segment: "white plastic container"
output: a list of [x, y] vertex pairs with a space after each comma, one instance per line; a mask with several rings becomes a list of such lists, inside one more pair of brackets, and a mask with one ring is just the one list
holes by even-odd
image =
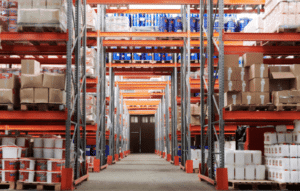
[[245, 178], [245, 170], [244, 166], [235, 166], [235, 179], [238, 180], [244, 180]]
[[275, 154], [275, 145], [271, 145], [270, 148], [270, 156], [273, 157], [275, 156], [274, 152]]
[[34, 153], [32, 154], [34, 154], [34, 158], [43, 158], [43, 148], [33, 148]]
[[244, 153], [245, 161], [245, 165], [251, 165], [252, 163], [252, 152], [250, 151], [245, 150]]
[[54, 158], [57, 159], [64, 159], [65, 157], [65, 149], [55, 148], [54, 151]]
[[275, 176], [274, 180], [277, 181], [279, 180], [279, 170], [277, 168], [275, 171]]
[[254, 180], [255, 178], [255, 166], [253, 165], [247, 165], [245, 168], [245, 179], [248, 180]]
[[245, 165], [245, 152], [243, 151], [235, 151], [234, 156], [235, 154], [235, 165], [243, 165], [241, 166]]
[[288, 158], [278, 158], [278, 169], [283, 170], [290, 170], [290, 159]]
[[61, 182], [61, 172], [54, 172], [50, 171], [50, 173], [48, 170], [47, 175], [47, 183], [56, 183]]
[[273, 157], [278, 157], [279, 155], [279, 146], [278, 145], [274, 145], [273, 148], [274, 150]]
[[17, 137], [16, 142], [17, 142], [17, 146], [22, 147], [28, 147], [29, 145], [28, 146], [29, 142], [29, 138], [27, 137]]
[[225, 165], [226, 169], [227, 167], [228, 175], [228, 180], [234, 180], [235, 178], [234, 173], [234, 169], [235, 171], [234, 165]]
[[298, 163], [297, 161], [298, 165], [297, 163], [298, 167], [298, 171], [300, 171], [300, 158], [297, 158]]
[[3, 137], [2, 140], [2, 145], [5, 146], [14, 146], [16, 142], [16, 138], [12, 137]]
[[24, 171], [28, 170], [30, 171], [35, 170], [35, 160], [31, 158], [21, 158], [19, 159], [20, 163], [20, 170], [24, 170]]
[[268, 175], [267, 179], [270, 180], [272, 180], [272, 169], [268, 169], [267, 175]]
[[293, 143], [293, 133], [291, 132], [286, 132], [286, 143], [291, 144]]
[[43, 138], [34, 138], [34, 148], [40, 148], [44, 147], [43, 144]]
[[290, 150], [289, 145], [285, 144], [280, 144], [282, 145], [278, 145], [278, 149], [279, 147], [278, 152], [278, 157], [289, 157], [290, 155]]
[[269, 163], [268, 163], [270, 168], [272, 168], [272, 166], [273, 162], [272, 164], [273, 158], [269, 158]]
[[296, 170], [298, 170], [298, 159], [296, 158], [290, 158], [290, 169], [291, 171]]
[[16, 146], [2, 146], [3, 158], [20, 158], [21, 156], [21, 148]]
[[286, 171], [280, 170], [279, 173], [279, 177], [278, 181], [282, 183], [289, 183], [290, 181], [290, 175], [291, 175], [290, 171]]
[[43, 158], [47, 159], [50, 158], [54, 158], [54, 149], [52, 148], [43, 148]]
[[276, 132], [286, 132], [287, 131], [287, 127], [284, 125], [277, 125], [276, 128]]
[[265, 180], [265, 169], [266, 171], [265, 165], [256, 165], [255, 168], [255, 179], [258, 180]]
[[277, 140], [278, 144], [282, 144], [286, 142], [285, 141], [286, 133], [282, 132], [278, 132], [280, 133], [277, 133]]
[[199, 166], [200, 160], [196, 159], [193, 159], [193, 169], [199, 169]]
[[55, 138], [44, 138], [44, 147], [47, 148], [54, 148], [55, 146]]
[[264, 145], [264, 155], [267, 157], [269, 157], [269, 146], [268, 145]]
[[195, 160], [199, 159], [197, 157], [197, 151], [193, 149], [191, 149], [191, 160], [197, 159]]
[[58, 138], [56, 139], [55, 140], [55, 148], [65, 148], [65, 145], [66, 139]]
[[225, 164], [232, 165], [234, 165], [235, 155], [234, 151], [228, 150], [226, 150], [225, 153]]
[[291, 171], [291, 183], [298, 183], [299, 177], [298, 176], [298, 172], [296, 171]]
[[251, 151], [252, 157], [252, 163], [255, 165], [261, 165], [262, 163], [262, 152], [260, 151]]
[[277, 144], [277, 139], [276, 132], [268, 132], [264, 133], [264, 144]]
[[300, 131], [300, 120], [295, 120], [294, 123], [294, 131]]
[[295, 131], [294, 129], [293, 136], [293, 143], [295, 143], [300, 144], [300, 131]]
[[298, 157], [298, 145], [292, 144], [290, 146], [290, 157]]

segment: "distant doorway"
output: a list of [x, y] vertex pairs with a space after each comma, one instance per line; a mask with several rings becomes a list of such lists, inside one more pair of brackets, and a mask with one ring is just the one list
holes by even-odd
[[154, 115], [131, 115], [130, 118], [130, 149], [131, 153], [154, 153], [155, 149], [155, 119]]

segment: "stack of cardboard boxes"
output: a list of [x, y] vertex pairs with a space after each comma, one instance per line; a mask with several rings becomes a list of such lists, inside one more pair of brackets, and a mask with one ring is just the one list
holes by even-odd
[[238, 67], [239, 55], [225, 55], [225, 69], [224, 74], [225, 80], [225, 85], [224, 89], [225, 95], [224, 94], [225, 101], [224, 105], [227, 106], [232, 104], [235, 105], [241, 104], [244, 105], [250, 105], [254, 104], [259, 105], [264, 105], [269, 103], [269, 88], [268, 65], [263, 65], [263, 54], [259, 53], [248, 53], [243, 56], [243, 67]]
[[96, 50], [93, 48], [86, 48], [86, 75], [87, 77], [91, 77], [91, 78], [95, 77], [95, 66]]
[[34, 60], [21, 60], [21, 83], [20, 98], [21, 104], [61, 104], [65, 104], [66, 97], [65, 88], [65, 74], [49, 73], [42, 74], [40, 71], [40, 63]]
[[0, 104], [4, 104], [8, 105], [8, 110], [12, 110], [15, 107], [19, 106], [19, 101], [20, 103], [19, 96], [19, 81], [16, 75], [8, 73], [0, 73]]
[[94, 96], [90, 94], [86, 94], [86, 123], [90, 124], [94, 124], [96, 121], [96, 117], [95, 112], [96, 114], [96, 109], [95, 104], [96, 106], [96, 101]]

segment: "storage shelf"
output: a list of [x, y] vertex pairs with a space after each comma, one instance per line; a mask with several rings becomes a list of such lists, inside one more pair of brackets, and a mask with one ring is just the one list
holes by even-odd
[[1, 31], [0, 36], [1, 41], [67, 41], [68, 39], [68, 33], [64, 33], [48, 32], [2, 32]]
[[0, 120], [20, 120], [27, 121], [31, 120], [38, 121], [63, 121], [67, 120], [67, 111], [0, 111]]

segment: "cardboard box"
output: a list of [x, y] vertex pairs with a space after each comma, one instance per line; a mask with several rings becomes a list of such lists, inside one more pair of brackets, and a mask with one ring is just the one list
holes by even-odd
[[237, 86], [237, 82], [235, 81], [224, 81], [224, 92], [227, 92], [236, 91], [237, 88], [238, 90]]
[[36, 75], [40, 74], [40, 63], [38, 61], [32, 60], [21, 60], [21, 74], [31, 74]]
[[34, 88], [24, 88], [26, 89], [21, 89], [20, 92], [20, 103], [34, 103]]
[[290, 66], [269, 66], [269, 78], [272, 78], [272, 73], [275, 72], [291, 72]]
[[43, 86], [43, 74], [34, 75], [30, 74], [22, 74], [21, 77], [21, 88], [42, 88]]
[[47, 0], [47, 9], [58, 9], [62, 7], [64, 2], [63, 0]]
[[201, 108], [199, 104], [191, 104], [190, 108], [191, 106], [191, 115], [200, 115], [201, 113]]
[[66, 92], [63, 90], [50, 88], [49, 91], [49, 103], [60, 104], [65, 104], [66, 102]]
[[300, 90], [300, 76], [296, 76], [294, 80], [290, 80], [290, 89], [293, 89]]
[[241, 67], [241, 79], [238, 80], [245, 81], [249, 81], [249, 68], [247, 68], [243, 67], [242, 69]]
[[295, 104], [296, 103], [300, 103], [300, 91], [296, 90], [293, 90], [288, 92], [289, 97], [288, 102], [291, 103]]
[[[296, 84], [298, 83], [295, 83], [296, 79], [292, 80], [285, 80], [281, 79], [283, 80], [277, 79], [278, 80], [270, 79], [269, 82], [270, 88], [270, 92], [276, 91], [289, 90], [293, 87], [296, 86], [294, 87], [298, 86]], [[299, 89], [300, 87], [300, 82], [299, 84]]]
[[191, 116], [190, 120], [190, 124], [193, 125], [200, 125], [200, 116], [196, 116], [195, 115]]
[[237, 89], [241, 91], [242, 92], [246, 92], [250, 91], [249, 82], [250, 81], [237, 81]]
[[[236, 84], [235, 91], [239, 91], [238, 92], [242, 91], [242, 87], [243, 89], [242, 84], [243, 86], [242, 82], [243, 81], [236, 81]], [[245, 82], [244, 85], [246, 86]]]
[[0, 89], [10, 89], [19, 88], [19, 81], [16, 75], [8, 73], [0, 73]]
[[255, 94], [255, 98], [256, 104], [266, 105], [267, 104], [270, 102], [270, 94], [268, 93], [256, 92]]
[[252, 104], [256, 104], [255, 97], [255, 93], [251, 92], [243, 92], [242, 94], [241, 92], [242, 99], [241, 104], [249, 105]]
[[21, 9], [32, 9], [32, 0], [18, 0], [18, 8]]
[[[296, 76], [300, 76], [300, 65], [298, 64], [293, 64], [295, 65], [291, 65], [290, 68], [290, 73], [291, 71], [294, 75], [294, 76], [298, 77]], [[299, 6], [300, 8], [300, 3]]]
[[224, 55], [224, 66], [227, 67], [239, 67], [239, 55]]
[[250, 81], [250, 91], [253, 92], [269, 92], [269, 78], [255, 78]]
[[53, 88], [56, 89], [65, 90], [65, 74], [58, 74], [50, 73], [46, 73], [44, 74], [43, 87], [49, 88]]
[[[48, 1], [44, 0], [32, 0], [32, 7], [35, 9], [45, 9], [46, 7], [46, 2]], [[48, 0], [50, 2], [53, 0]]]
[[241, 78], [241, 68], [237, 67], [225, 67], [224, 70], [224, 79], [228, 81], [233, 81], [240, 80]]
[[16, 102], [16, 95], [13, 89], [0, 89], [0, 104], [15, 104]]
[[47, 88], [35, 88], [34, 91], [34, 103], [49, 103], [49, 89]]
[[256, 78], [268, 78], [268, 65], [260, 64], [254, 64], [250, 66], [250, 72], [249, 70], [250, 76], [250, 80]]
[[225, 93], [224, 94], [224, 106], [228, 106], [232, 104], [236, 105], [237, 104], [241, 104], [242, 100], [241, 93], [237, 92], [227, 92]]
[[273, 103], [274, 105], [278, 105], [282, 103], [288, 103], [288, 91], [273, 91], [272, 94]]
[[249, 67], [253, 64], [259, 64], [263, 63], [263, 54], [261, 53], [247, 53], [243, 55], [243, 59], [244, 67]]

